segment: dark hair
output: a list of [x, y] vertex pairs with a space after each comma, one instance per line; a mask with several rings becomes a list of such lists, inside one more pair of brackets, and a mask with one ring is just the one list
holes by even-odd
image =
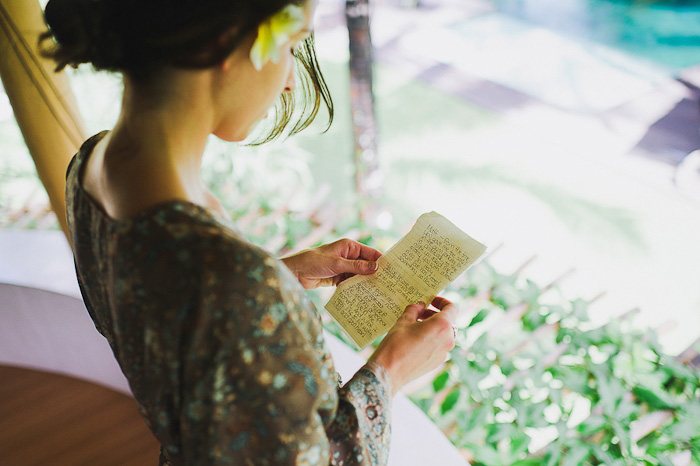
[[[42, 54], [57, 63], [56, 72], [68, 66], [76, 68], [82, 63], [91, 63], [95, 69], [122, 73], [137, 82], [148, 80], [160, 67], [167, 66], [196, 69], [208, 68], [222, 62], [247, 36], [255, 31], [260, 23], [290, 3], [303, 4], [304, 0], [91, 0], [50, 0], [45, 9], [44, 16], [49, 29], [39, 37]], [[311, 124], [323, 103], [329, 112], [328, 128], [333, 120], [333, 106], [329, 90], [320, 70], [315, 52], [313, 35], [302, 43], [295, 53], [298, 64], [299, 92], [304, 96], [300, 112], [295, 112], [295, 93], [283, 93], [276, 109], [276, 122], [274, 128], [259, 143], [267, 142], [279, 136], [298, 114], [289, 134], [296, 134]], [[51, 39], [54, 44], [46, 46], [44, 42]]]

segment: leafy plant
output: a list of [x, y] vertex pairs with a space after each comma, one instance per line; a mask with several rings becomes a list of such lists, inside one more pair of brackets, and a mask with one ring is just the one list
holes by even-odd
[[459, 331], [457, 345], [442, 370], [427, 386], [412, 394], [413, 400], [475, 464], [533, 465], [628, 464], [670, 465], [674, 455], [690, 453], [696, 463], [700, 458], [700, 372], [663, 353], [653, 331], [642, 332], [631, 326], [631, 312], [598, 328], [589, 323], [586, 301], [580, 299], [558, 303], [541, 297], [553, 286], [541, 287], [523, 277], [500, 274], [486, 262], [468, 272], [466, 282], [449, 290], [464, 298], [460, 306], [474, 310], [472, 319], [467, 326]]

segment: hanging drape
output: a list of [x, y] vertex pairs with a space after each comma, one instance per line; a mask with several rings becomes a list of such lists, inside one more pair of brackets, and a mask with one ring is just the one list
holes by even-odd
[[64, 72], [55, 73], [53, 63], [41, 57], [38, 52], [38, 36], [46, 30], [41, 7], [37, 0], [0, 0], [0, 77], [14, 112], [15, 117], [36, 167], [39, 176], [48, 194], [52, 207], [58, 218], [62, 228], [66, 233], [65, 206], [65, 174], [68, 162], [87, 136], [67, 77]]

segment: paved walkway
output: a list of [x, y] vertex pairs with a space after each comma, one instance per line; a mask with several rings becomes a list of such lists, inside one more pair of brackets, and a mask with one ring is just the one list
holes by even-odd
[[[685, 195], [700, 201], [700, 171], [681, 187], [675, 185], [676, 169], [687, 155], [700, 147], [700, 80], [697, 69], [686, 72], [687, 82], [677, 80], [660, 67], [592, 42], [573, 39], [499, 12], [490, 1], [423, 0], [418, 8], [401, 7], [400, 0], [373, 0], [372, 31], [377, 62], [399, 70], [405, 77], [418, 79], [467, 102], [497, 113], [506, 120], [530, 131], [543, 132], [554, 142], [570, 146], [591, 157], [598, 156], [627, 170], [636, 170], [651, 183], [677, 187]], [[341, 0], [321, 1], [318, 25], [320, 34], [331, 32], [336, 38], [345, 33]], [[626, 156], [646, 158], [661, 164], [627, 164]]]

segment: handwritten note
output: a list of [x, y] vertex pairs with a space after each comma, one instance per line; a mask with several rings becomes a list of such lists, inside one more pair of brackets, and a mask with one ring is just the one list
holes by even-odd
[[430, 303], [437, 294], [471, 265], [482, 255], [486, 247], [466, 234], [439, 213], [432, 212], [421, 215], [409, 233], [385, 253], [378, 261], [379, 268], [375, 274], [367, 276], [357, 275], [341, 283], [325, 307], [358, 346], [362, 348], [389, 330], [409, 304], [420, 302]]

